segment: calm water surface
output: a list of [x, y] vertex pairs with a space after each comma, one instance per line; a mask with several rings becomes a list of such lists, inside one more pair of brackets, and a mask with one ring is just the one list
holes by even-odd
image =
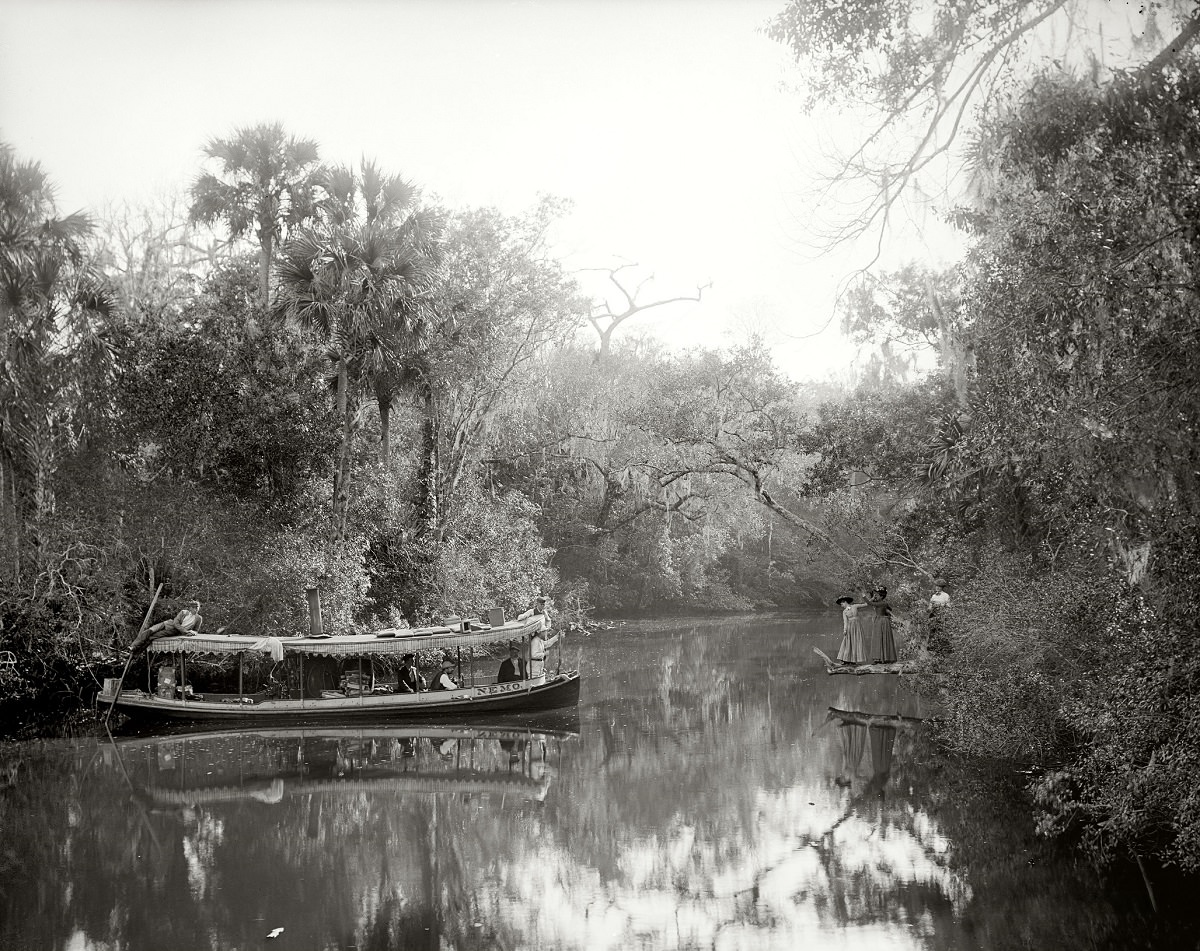
[[1143, 889], [1105, 883], [1035, 839], [1020, 806], [972, 770], [935, 761], [918, 725], [907, 719], [882, 724], [879, 715], [922, 718], [931, 712], [897, 677], [827, 677], [812, 648], [835, 649], [841, 617], [831, 612], [790, 619], [627, 625], [579, 639], [586, 685], [578, 714], [496, 723], [442, 724], [419, 728], [287, 729], [30, 743], [0, 747], [0, 947], [6, 951], [322, 949], [771, 949], [1063, 949], [1189, 946], [1170, 908], [1153, 915]]

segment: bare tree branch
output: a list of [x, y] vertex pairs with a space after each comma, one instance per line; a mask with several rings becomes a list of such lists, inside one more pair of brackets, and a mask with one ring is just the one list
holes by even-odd
[[588, 320], [597, 333], [600, 341], [598, 360], [602, 362], [607, 359], [610, 349], [612, 334], [625, 321], [643, 311], [679, 302], [697, 302], [701, 300], [703, 292], [712, 287], [712, 282], [697, 286], [695, 295], [681, 295], [644, 302], [636, 300], [644, 288], [654, 278], [653, 274], [646, 276], [630, 289], [617, 277], [621, 271], [638, 265], [627, 263], [614, 268], [584, 268], [579, 270], [606, 273], [624, 301], [623, 309], [616, 311], [608, 301], [602, 302], [588, 316]]

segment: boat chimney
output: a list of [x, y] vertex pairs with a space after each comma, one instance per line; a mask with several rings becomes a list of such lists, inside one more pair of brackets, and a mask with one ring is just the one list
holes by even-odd
[[306, 589], [309, 613], [309, 632], [310, 636], [323, 634], [320, 594], [318, 587], [312, 586]]

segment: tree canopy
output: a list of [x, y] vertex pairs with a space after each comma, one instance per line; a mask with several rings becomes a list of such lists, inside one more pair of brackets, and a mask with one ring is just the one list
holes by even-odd
[[[1139, 67], [1154, 72], [1192, 44], [1200, 33], [1200, 16], [1188, 2], [1153, 2], [1140, 6], [1136, 19], [1098, 8], [1088, 0], [1016, 0], [955, 2], [790, 0], [766, 27], [767, 35], [788, 47], [802, 69], [802, 106], [809, 111], [829, 105], [862, 112], [865, 131], [848, 151], [838, 156], [819, 194], [850, 203], [850, 212], [833, 219], [820, 239], [835, 243], [885, 231], [901, 199], [921, 183], [923, 193], [956, 196], [945, 180], [963, 136], [1010, 109], [1030, 76], [1049, 67], [1070, 76], [1075, 70], [1106, 83], [1121, 69]], [[1128, 59], [1110, 63], [1106, 37], [1126, 32]]]

